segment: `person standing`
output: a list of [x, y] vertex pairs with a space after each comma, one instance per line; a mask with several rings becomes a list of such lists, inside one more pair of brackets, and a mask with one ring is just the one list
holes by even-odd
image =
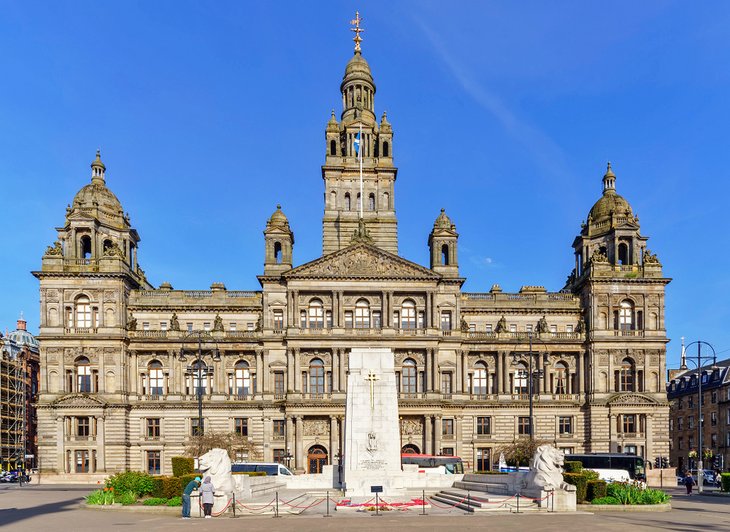
[[686, 493], [691, 496], [693, 487], [695, 485], [695, 481], [693, 477], [692, 476], [690, 471], [687, 471], [683, 480], [683, 482], [686, 488]]
[[184, 489], [182, 496], [182, 519], [190, 519], [191, 500], [191, 496], [192, 492], [200, 486], [200, 477], [196, 477], [195, 479], [190, 481]]
[[200, 489], [205, 518], [212, 518], [211, 514], [214, 501], [214, 491], [215, 489], [211, 482], [211, 476], [206, 476]]

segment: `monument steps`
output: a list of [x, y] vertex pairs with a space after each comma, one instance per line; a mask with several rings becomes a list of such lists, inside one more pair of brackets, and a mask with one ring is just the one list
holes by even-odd
[[509, 490], [506, 484], [463, 480], [454, 482], [454, 487], [464, 490], [503, 494], [508, 494]]
[[[444, 490], [432, 496], [431, 498], [441, 503], [475, 513], [487, 512], [502, 513], [513, 513], [517, 511], [517, 498], [510, 496], [485, 497], [482, 495], [475, 495], [466, 490]], [[534, 512], [543, 510], [533, 501], [524, 499], [520, 499], [519, 512]]]

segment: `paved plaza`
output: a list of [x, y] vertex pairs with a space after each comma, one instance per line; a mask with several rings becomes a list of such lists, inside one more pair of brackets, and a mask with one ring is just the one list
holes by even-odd
[[226, 517], [203, 521], [195, 518], [186, 522], [175, 516], [119, 510], [91, 510], [81, 507], [83, 496], [91, 490], [86, 486], [33, 486], [21, 488], [14, 486], [0, 486], [0, 528], [29, 531], [44, 530], [72, 531], [125, 530], [192, 530], [204, 526], [206, 530], [245, 530], [250, 531], [291, 530], [296, 527], [296, 531], [355, 530], [433, 530], [455, 529], [462, 530], [490, 530], [520, 531], [529, 530], [618, 531], [667, 530], [684, 531], [689, 530], [722, 531], [730, 530], [730, 498], [711, 496], [687, 496], [677, 489], [670, 490], [673, 496], [672, 510], [668, 512], [614, 512], [563, 514], [495, 514], [467, 515], [461, 510], [430, 509], [427, 516], [420, 516], [418, 511], [392, 512], [380, 517], [355, 513], [338, 514], [328, 519], [323, 517], [323, 507], [297, 516], [286, 516], [276, 519], [271, 516], [248, 516], [234, 519]]

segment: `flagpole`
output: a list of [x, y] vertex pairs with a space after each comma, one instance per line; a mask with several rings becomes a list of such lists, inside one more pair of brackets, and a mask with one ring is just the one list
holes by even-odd
[[363, 217], [363, 200], [364, 202], [363, 193], [363, 165], [362, 161], [363, 143], [362, 127], [362, 123], [360, 123], [359, 128], [359, 147], [358, 151], [359, 161], [360, 192], [360, 203], [359, 207], [360, 211], [359, 216], [361, 220]]

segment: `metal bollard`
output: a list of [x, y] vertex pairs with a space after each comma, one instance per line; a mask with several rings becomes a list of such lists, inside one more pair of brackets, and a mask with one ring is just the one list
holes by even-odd
[[471, 504], [470, 491], [467, 491], [467, 507], [466, 511], [469, 516], [473, 515], [473, 513], [471, 510]]
[[376, 514], [375, 512], [374, 516], [380, 516], [383, 515], [379, 513], [379, 494], [380, 493], [376, 492]]
[[326, 494], [326, 514], [322, 517], [332, 517], [329, 510], [329, 501], [330, 503], [329, 495], [329, 491], [327, 491]]
[[274, 518], [278, 518], [280, 517], [279, 512], [279, 495], [277, 490], [275, 494], [275, 498], [276, 504], [275, 502]]
[[425, 490], [422, 490], [422, 511], [421, 515], [426, 515], [425, 506]]
[[233, 518], [236, 518], [236, 501], [235, 492], [233, 492], [232, 495], [233, 513]]
[[555, 513], [554, 512], [554, 491], [556, 490], [551, 490], [550, 494], [551, 500], [551, 512]]
[[519, 491], [516, 495], [517, 501], [517, 506], [516, 513], [522, 513], [520, 512], [519, 503], [520, 499], [520, 495]]

